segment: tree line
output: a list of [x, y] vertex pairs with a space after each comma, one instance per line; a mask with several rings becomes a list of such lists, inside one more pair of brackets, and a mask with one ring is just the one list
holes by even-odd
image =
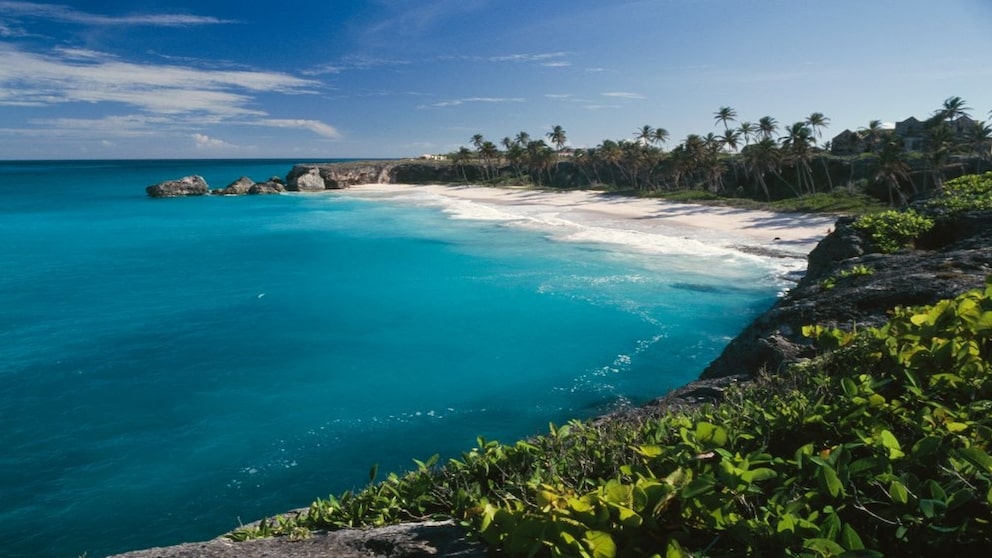
[[[542, 186], [601, 186], [640, 191], [661, 191], [703, 189], [719, 195], [749, 189], [752, 196], [765, 198], [795, 196], [833, 190], [836, 171], [848, 164], [852, 178], [855, 159], [866, 159], [867, 178], [888, 193], [890, 204], [905, 203], [910, 195], [920, 194], [922, 189], [940, 189], [947, 169], [956, 156], [970, 157], [987, 166], [992, 160], [992, 127], [984, 121], [970, 121], [971, 110], [960, 97], [950, 97], [923, 122], [924, 139], [920, 153], [906, 151], [902, 137], [876, 119], [856, 132], [863, 153], [841, 157], [830, 155], [830, 142], [820, 143], [831, 119], [816, 111], [803, 120], [784, 126], [771, 116], [763, 116], [756, 121], [738, 120], [737, 110], [725, 105], [713, 113], [714, 126], [722, 129], [704, 134], [690, 134], [671, 150], [664, 149], [671, 136], [665, 128], [645, 125], [635, 130], [630, 138], [608, 139], [591, 148], [569, 148], [565, 130], [558, 124], [542, 137], [533, 138], [525, 131], [504, 138], [497, 144], [476, 133], [471, 139], [472, 148], [464, 146], [448, 156], [468, 182], [466, 169], [474, 166], [483, 181], [520, 181]], [[928, 177], [921, 183], [912, 179], [911, 171], [922, 164]]]

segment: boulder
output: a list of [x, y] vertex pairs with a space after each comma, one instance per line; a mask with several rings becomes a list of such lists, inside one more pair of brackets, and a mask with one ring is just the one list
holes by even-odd
[[255, 186], [255, 182], [251, 179], [245, 176], [243, 176], [228, 185], [227, 187], [220, 191], [220, 194], [225, 195], [244, 195], [248, 193], [253, 186]]
[[284, 185], [281, 181], [277, 182], [270, 179], [270, 180], [263, 183], [254, 183], [249, 189], [247, 193], [251, 195], [266, 194], [277, 194], [287, 191]]
[[179, 179], [166, 181], [147, 187], [146, 192], [150, 197], [157, 198], [169, 197], [200, 196], [205, 195], [209, 193], [209, 188], [205, 180], [201, 176], [195, 175], [183, 177]]
[[306, 192], [315, 192], [327, 190], [324, 179], [321, 175], [320, 169], [316, 167], [308, 167], [306, 171], [296, 175], [291, 174], [287, 186], [287, 190], [291, 191]]

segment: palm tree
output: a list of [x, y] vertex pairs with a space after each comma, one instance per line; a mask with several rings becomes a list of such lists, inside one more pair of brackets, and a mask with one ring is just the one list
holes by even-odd
[[796, 168], [800, 191], [807, 191], [804, 186], [808, 186], [808, 192], [815, 192], [811, 168], [809, 164], [810, 156], [810, 148], [813, 142], [811, 129], [803, 122], [796, 122], [787, 129], [787, 135], [782, 139], [783, 147], [790, 154], [792, 162]]
[[830, 119], [820, 112], [814, 112], [805, 120], [805, 124], [810, 127], [816, 139], [822, 138], [822, 133], [821, 129], [828, 127]]
[[727, 106], [722, 106], [714, 114], [714, 120], [717, 122], [722, 122], [725, 128], [725, 130], [729, 128], [728, 123], [735, 121], [737, 114], [735, 110]]
[[935, 124], [941, 122], [949, 122], [957, 119], [963, 116], [967, 116], [967, 114], [971, 109], [965, 105], [965, 101], [961, 98], [957, 96], [953, 96], [944, 100], [941, 108], [934, 112], [932, 120]]
[[468, 183], [468, 181], [465, 169], [465, 164], [473, 158], [472, 152], [468, 148], [463, 146], [451, 156], [451, 160], [454, 165], [461, 170], [463, 181]]
[[617, 185], [616, 175], [615, 172], [618, 167], [623, 154], [619, 144], [612, 140], [604, 140], [598, 149], [599, 157], [610, 170], [610, 174], [613, 185]]
[[634, 137], [640, 141], [642, 145], [648, 145], [654, 141], [654, 137], [655, 131], [650, 125], [645, 125], [640, 129], [634, 132]]
[[[821, 129], [825, 128], [829, 125], [830, 119], [820, 112], [814, 112], [807, 118], [805, 122], [810, 128], [814, 135], [814, 146], [817, 140], [822, 137]], [[833, 188], [832, 179], [827, 165], [826, 158], [821, 155], [820, 158], [825, 174], [828, 180], [828, 187], [832, 192]]]
[[561, 157], [561, 153], [567, 141], [566, 134], [561, 125], [555, 125], [552, 130], [547, 135], [550, 141], [556, 146], [555, 169], [557, 170]]
[[498, 159], [499, 155], [499, 150], [497, 146], [490, 141], [484, 141], [479, 148], [479, 156], [483, 159], [488, 177], [493, 178], [493, 167], [492, 163], [494, 159]]
[[945, 122], [941, 122], [929, 128], [927, 136], [926, 149], [926, 154], [930, 169], [934, 187], [939, 190], [943, 185], [944, 171], [956, 146], [954, 135], [949, 125]]
[[478, 150], [481, 146], [484, 141], [483, 134], [476, 134], [472, 136], [471, 141], [474, 147]]
[[515, 142], [524, 148], [530, 143], [530, 135], [524, 131], [520, 131], [515, 137]]
[[757, 129], [754, 124], [749, 121], [741, 122], [738, 129], [742, 136], [745, 142], [745, 146], [750, 145], [751, 140], [754, 138], [757, 131]]
[[765, 177], [767, 173], [772, 172], [779, 176], [778, 170], [781, 163], [781, 153], [773, 139], [766, 138], [744, 149], [743, 154], [746, 169], [755, 176], [768, 201], [770, 201], [770, 192]]
[[871, 152], [875, 152], [885, 131], [880, 120], [871, 120], [866, 128], [860, 128], [858, 132], [861, 137], [868, 145]]
[[542, 184], [544, 172], [549, 172], [549, 179], [551, 163], [554, 158], [554, 151], [542, 140], [535, 140], [529, 142], [526, 147], [526, 151], [527, 161], [535, 183]]
[[[972, 127], [967, 130], [966, 141], [973, 155], [979, 158], [980, 163], [992, 160], [992, 126], [983, 121], [979, 121], [974, 123]], [[981, 172], [982, 168], [978, 168], [976, 172]]]
[[761, 134], [763, 139], [771, 139], [778, 128], [778, 123], [772, 116], [765, 116], [759, 119], [758, 129]]
[[899, 136], [891, 135], [882, 146], [878, 155], [878, 168], [874, 176], [875, 181], [886, 185], [889, 193], [889, 205], [895, 205], [895, 196], [897, 195], [901, 205], [905, 205], [908, 201], [900, 186], [901, 180], [912, 183], [909, 173], [911, 168], [905, 159], [903, 141]]
[[731, 129], [727, 128], [721, 138], [721, 143], [726, 147], [736, 152], [738, 151], [740, 138], [741, 134], [739, 130], [735, 129]]
[[654, 129], [653, 142], [659, 144], [665, 144], [669, 137], [669, 132], [665, 129], [661, 127], [658, 127]]

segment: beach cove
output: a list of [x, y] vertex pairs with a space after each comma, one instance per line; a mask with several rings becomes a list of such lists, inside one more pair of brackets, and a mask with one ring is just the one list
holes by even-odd
[[[804, 264], [801, 243], [787, 244], [784, 230], [751, 225], [775, 223], [772, 216], [754, 214], [746, 233], [636, 217], [627, 201], [660, 213], [663, 202], [603, 197], [593, 192], [546, 192], [436, 186], [360, 186], [328, 193], [149, 200], [140, 188], [159, 181], [195, 173], [220, 186], [245, 173], [258, 179], [283, 174], [292, 161], [87, 161], [44, 163], [5, 163], [3, 234], [12, 240], [0, 252], [5, 268], [18, 271], [4, 276], [6, 358], [3, 364], [3, 424], [10, 436], [4, 469], [5, 539], [10, 556], [100, 555], [139, 547], [210, 538], [257, 518], [304, 505], [316, 496], [363, 486], [371, 464], [397, 471], [433, 454], [456, 455], [480, 436], [510, 441], [537, 433], [549, 423], [591, 417], [642, 403], [692, 380], [737, 332], [773, 302]], [[792, 251], [790, 258], [741, 250], [740, 245]], [[727, 209], [678, 207], [678, 212], [721, 212]], [[806, 235], [823, 234], [829, 226], [816, 221]]]

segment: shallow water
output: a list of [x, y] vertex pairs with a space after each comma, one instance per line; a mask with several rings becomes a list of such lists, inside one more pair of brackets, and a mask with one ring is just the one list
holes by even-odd
[[259, 517], [306, 505], [314, 498], [363, 485], [373, 462], [384, 471], [409, 467], [413, 458], [456, 454], [473, 446], [476, 436], [507, 441], [539, 432], [548, 424], [646, 401], [697, 376], [733, 335], [773, 302], [781, 287], [781, 262], [723, 250], [691, 250], [673, 233], [670, 249], [650, 250], [596, 236], [594, 223], [583, 233], [477, 214], [479, 207], [454, 208], [442, 200], [328, 194], [151, 200], [142, 191], [148, 184], [197, 172], [218, 188], [244, 174], [260, 180], [289, 171], [290, 161], [0, 162], [0, 434], [0, 538], [5, 556], [96, 556], [132, 549], [209, 538]]

